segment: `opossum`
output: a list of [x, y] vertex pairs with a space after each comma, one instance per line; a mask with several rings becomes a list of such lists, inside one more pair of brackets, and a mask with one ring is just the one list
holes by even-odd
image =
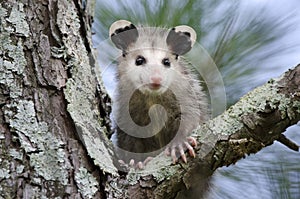
[[123, 52], [118, 59], [117, 72], [117, 79], [118, 81], [114, 100], [112, 104], [112, 112], [111, 116], [114, 132], [113, 137], [113, 141], [120, 159], [126, 162], [132, 161], [142, 163], [149, 156], [154, 156], [164, 149], [167, 155], [171, 155], [174, 164], [181, 155], [183, 162], [187, 162], [184, 151], [188, 149], [190, 156], [196, 156], [193, 147], [196, 145], [196, 140], [188, 135], [200, 124], [207, 120], [208, 116], [207, 109], [208, 105], [206, 96], [197, 77], [182, 56], [191, 49], [196, 40], [196, 33], [191, 27], [184, 25], [174, 27], [170, 29], [135, 26], [131, 22], [124, 20], [119, 20], [112, 24], [109, 31], [110, 37], [115, 46]]

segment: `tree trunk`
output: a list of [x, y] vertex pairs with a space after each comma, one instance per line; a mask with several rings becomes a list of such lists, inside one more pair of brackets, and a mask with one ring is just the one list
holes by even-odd
[[[91, 14], [93, 10], [92, 1], [85, 5], [75, 1], [62, 0], [50, 1], [5, 1], [1, 3], [0, 9], [1, 31], [0, 38], [1, 44], [0, 59], [0, 108], [1, 130], [0, 139], [1, 143], [0, 196], [4, 198], [61, 198], [65, 197], [74, 198], [104, 198], [104, 190], [99, 183], [105, 179], [103, 172], [115, 173], [112, 166], [111, 158], [105, 146], [105, 138], [98, 135], [105, 132], [105, 108], [101, 97], [97, 93], [97, 81], [95, 76], [93, 56], [91, 52]], [[96, 156], [105, 155], [106, 159], [100, 163]], [[87, 155], [87, 150], [95, 152]], [[99, 114], [100, 105], [103, 113]], [[94, 145], [98, 146], [92, 150]]]
[[197, 190], [205, 189], [207, 181], [202, 179], [208, 179], [216, 168], [233, 163], [247, 154], [254, 153], [278, 140], [298, 151], [298, 146], [285, 138], [281, 133], [289, 126], [300, 120], [300, 65], [286, 73], [278, 80], [273, 80], [251, 92], [223, 114], [197, 129], [194, 133], [200, 144], [197, 150], [197, 157], [186, 164], [172, 164], [170, 159], [160, 155], [150, 162], [145, 170], [139, 172], [131, 171], [129, 173], [119, 172], [114, 165], [114, 155], [111, 144], [107, 137], [109, 106], [109, 99], [101, 83], [97, 78], [95, 62], [91, 42], [91, 26], [94, 1], [70, 1], [66, 0], [22, 1], [11, 0], [0, 3], [0, 39], [1, 43], [0, 58], [0, 198], [172, 198], [185, 196], [184, 190], [191, 189], [197, 180]]

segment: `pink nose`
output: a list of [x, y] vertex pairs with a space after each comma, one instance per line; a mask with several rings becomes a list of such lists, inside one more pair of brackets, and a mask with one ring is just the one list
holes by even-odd
[[154, 84], [161, 84], [162, 78], [163, 77], [157, 76], [153, 76], [149, 79], [151, 79], [151, 83]]

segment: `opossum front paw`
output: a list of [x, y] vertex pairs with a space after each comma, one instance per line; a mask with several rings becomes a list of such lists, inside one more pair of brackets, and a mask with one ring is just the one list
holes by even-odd
[[126, 163], [125, 161], [121, 160], [117, 161], [119, 162], [121, 167], [126, 168], [128, 171], [131, 168], [140, 170], [144, 169], [146, 165], [149, 161], [153, 159], [153, 157], [147, 157], [143, 162], [141, 161], [136, 162], [134, 159], [132, 159], [128, 162], [130, 163]]
[[183, 162], [187, 163], [187, 158], [185, 154], [185, 152], [187, 149], [190, 155], [190, 156], [195, 157], [195, 153], [194, 148], [195, 147], [197, 146], [197, 142], [195, 138], [191, 137], [187, 137], [186, 140], [185, 140], [181, 142], [175, 142], [170, 144], [165, 150], [166, 155], [171, 156], [172, 159], [174, 164], [178, 161], [179, 158], [178, 153], [183, 161]]

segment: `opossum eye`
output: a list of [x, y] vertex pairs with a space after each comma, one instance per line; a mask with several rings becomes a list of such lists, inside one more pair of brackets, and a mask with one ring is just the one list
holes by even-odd
[[136, 59], [135, 63], [137, 66], [142, 65], [146, 63], [146, 59], [142, 56], [138, 56]]
[[168, 58], [164, 58], [162, 61], [162, 64], [166, 67], [170, 67], [171, 64], [169, 59]]

